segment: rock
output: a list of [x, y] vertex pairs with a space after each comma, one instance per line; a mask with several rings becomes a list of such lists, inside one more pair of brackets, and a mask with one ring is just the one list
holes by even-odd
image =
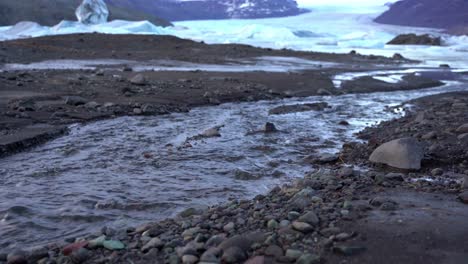
[[81, 248], [71, 253], [70, 257], [73, 261], [73, 263], [82, 263], [87, 261], [92, 255], [91, 251], [85, 248]]
[[319, 219], [315, 212], [311, 211], [308, 212], [298, 218], [298, 221], [307, 223], [311, 225], [316, 226], [319, 224]]
[[338, 155], [329, 153], [323, 153], [319, 155], [314, 161], [320, 163], [325, 164], [329, 163], [333, 163], [337, 161], [338, 161], [339, 158]]
[[254, 233], [250, 233], [242, 235], [237, 235], [227, 239], [222, 242], [218, 247], [224, 250], [225, 250], [231, 247], [238, 247], [242, 249], [244, 251], [248, 251], [253, 244], [256, 243], [263, 243], [266, 237], [265, 234], [258, 232], [252, 232]]
[[282, 248], [277, 245], [269, 245], [265, 250], [265, 255], [267, 256], [271, 256], [277, 258], [278, 258], [284, 255], [284, 252]]
[[31, 262], [36, 262], [44, 258], [46, 258], [49, 256], [48, 251], [49, 251], [47, 247], [41, 246], [38, 246], [28, 249], [29, 254], [28, 255], [28, 260]]
[[278, 132], [276, 131], [278, 131], [276, 127], [273, 123], [267, 122], [264, 127], [263, 131], [266, 133]]
[[89, 241], [88, 246], [91, 248], [102, 247], [105, 240], [106, 240], [106, 236], [104, 235], [103, 235], [99, 237]]
[[218, 246], [226, 239], [224, 235], [214, 235], [207, 240], [205, 244], [206, 247], [216, 247]]
[[333, 95], [333, 93], [325, 89], [321, 88], [317, 91], [317, 93], [318, 95], [325, 96]]
[[130, 79], [130, 83], [136, 85], [138, 85], [142, 86], [147, 84], [146, 78], [141, 74], [138, 74], [136, 75]]
[[465, 191], [461, 193], [458, 197], [460, 200], [462, 202], [466, 204], [468, 204], [468, 191]]
[[134, 108], [133, 110], [133, 114], [137, 115], [141, 115], [142, 113], [142, 112], [141, 108]]
[[121, 241], [115, 240], [107, 240], [103, 242], [103, 247], [110, 250], [121, 250], [125, 249], [125, 243], [124, 245]]
[[431, 131], [433, 132], [430, 132], [422, 136], [421, 138], [425, 140], [436, 139], [437, 137], [437, 133], [435, 131]]
[[339, 170], [338, 171], [338, 176], [341, 177], [349, 177], [353, 175], [354, 171], [352, 167], [344, 167]]
[[182, 263], [185, 264], [194, 264], [198, 262], [198, 260], [199, 260], [197, 256], [191, 255], [184, 255], [182, 258]]
[[336, 254], [338, 254], [346, 256], [350, 256], [359, 254], [365, 251], [366, 249], [365, 247], [357, 246], [336, 246], [331, 250]]
[[28, 264], [28, 261], [26, 257], [26, 253], [20, 250], [15, 250], [7, 255], [7, 263], [10, 264]]
[[68, 105], [76, 106], [80, 105], [84, 105], [89, 102], [88, 101], [88, 100], [80, 96], [66, 96], [65, 99], [65, 103]]
[[391, 57], [396, 60], [401, 60], [405, 59], [400, 53], [396, 53]]
[[404, 175], [401, 173], [389, 173], [387, 174], [386, 174], [384, 178], [386, 178], [384, 179], [388, 181], [392, 181], [403, 182], [404, 180]]
[[369, 159], [372, 162], [376, 163], [385, 164], [389, 166], [401, 169], [414, 170], [419, 170], [421, 167], [421, 161], [424, 155], [423, 147], [421, 145], [418, 141], [412, 138], [401, 138], [385, 143], [377, 148], [371, 155]]
[[84, 24], [99, 24], [106, 23], [109, 15], [109, 11], [106, 4], [103, 0], [84, 0], [78, 8], [77, 8], [75, 13], [78, 21]]
[[267, 225], [268, 229], [273, 229], [271, 230], [277, 229], [279, 225], [277, 221], [273, 219], [272, 219], [268, 221]]
[[440, 168], [436, 168], [432, 170], [431, 173], [432, 176], [439, 176], [443, 175], [444, 171], [444, 170]]
[[158, 237], [154, 237], [143, 246], [141, 250], [144, 252], [148, 252], [150, 249], [155, 248], [159, 248], [163, 246], [164, 246], [164, 244]]
[[256, 256], [254, 257], [253, 257], [247, 260], [244, 264], [266, 264], [266, 261], [264, 256]]
[[451, 68], [449, 64], [441, 64], [440, 63], [439, 68], [447, 69], [450, 69]]
[[200, 259], [201, 262], [218, 263], [219, 263], [219, 256], [220, 258], [222, 251], [218, 248], [212, 247], [208, 249], [202, 254], [202, 255]]
[[386, 44], [393, 45], [422, 45], [441, 46], [442, 42], [440, 37], [435, 37], [431, 36], [428, 34], [421, 35], [411, 34], [402, 34], [397, 36], [389, 42]]
[[235, 228], [235, 224], [232, 222], [230, 222], [224, 226], [223, 229], [224, 231], [229, 233], [230, 232], [234, 230]]
[[328, 107], [329, 107], [328, 103], [324, 102], [321, 102], [317, 103], [301, 104], [291, 105], [287, 105], [276, 107], [270, 110], [269, 111], [269, 115], [278, 115], [294, 113], [312, 111], [322, 111]]
[[303, 233], [308, 233], [314, 231], [315, 227], [307, 223], [298, 221], [294, 221], [292, 224], [293, 229], [294, 229]]
[[461, 126], [456, 129], [457, 134], [458, 133], [463, 133], [461, 134], [466, 133], [468, 133], [468, 124], [465, 124]]
[[320, 257], [316, 255], [312, 254], [303, 254], [298, 260], [297, 258], [296, 264], [319, 264], [321, 261]]
[[212, 137], [221, 137], [220, 130], [222, 126], [215, 126], [217, 127], [210, 128], [206, 130], [200, 134], [203, 137], [209, 138]]
[[465, 175], [463, 180], [462, 181], [462, 190], [468, 190], [468, 175]]
[[458, 136], [458, 140], [462, 142], [468, 142], [468, 133], [463, 133], [465, 134], [462, 134]]
[[260, 175], [256, 175], [250, 172], [239, 169], [237, 169], [234, 174], [235, 179], [247, 181], [250, 180], [257, 180], [261, 178], [261, 176]]
[[245, 260], [246, 259], [246, 255], [244, 251], [241, 248], [237, 247], [229, 247], [229, 248], [225, 250], [222, 256], [222, 261], [224, 261], [226, 263], [239, 263]]
[[303, 255], [302, 251], [293, 249], [287, 249], [285, 255], [290, 258], [295, 260], [299, 258]]
[[67, 256], [72, 254], [73, 252], [85, 247], [89, 244], [88, 243], [87, 241], [80, 241], [82, 242], [77, 242], [69, 245], [63, 248], [62, 251], [63, 255]]

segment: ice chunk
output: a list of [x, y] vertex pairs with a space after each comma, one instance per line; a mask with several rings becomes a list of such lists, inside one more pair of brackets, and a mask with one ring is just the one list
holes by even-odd
[[106, 23], [109, 15], [109, 12], [107, 6], [103, 0], [83, 0], [82, 4], [78, 7], [75, 13], [77, 17], [78, 21], [84, 24], [99, 24]]

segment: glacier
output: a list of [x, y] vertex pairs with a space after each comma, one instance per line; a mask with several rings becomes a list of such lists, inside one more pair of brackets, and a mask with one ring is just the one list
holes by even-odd
[[[468, 36], [450, 36], [437, 29], [407, 27], [377, 24], [372, 20], [388, 8], [387, 3], [396, 1], [380, 0], [352, 2], [341, 0], [333, 0], [322, 3], [315, 1], [299, 0], [302, 8], [310, 8], [311, 12], [296, 16], [279, 18], [257, 19], [239, 19], [175, 22], [174, 27], [164, 28], [156, 26], [146, 21], [133, 22], [118, 20], [95, 25], [87, 25], [73, 21], [63, 21], [54, 27], [45, 27], [32, 22], [24, 22], [8, 27], [0, 27], [0, 40], [4, 40], [51, 35], [94, 32], [112, 34], [140, 34], [173, 35], [178, 37], [201, 41], [211, 44], [218, 43], [239, 43], [268, 48], [341, 53], [347, 53], [352, 50], [367, 55], [371, 54], [389, 56], [399, 53], [408, 58], [424, 61], [424, 65], [433, 67], [442, 64], [449, 64], [455, 68], [468, 68]], [[440, 47], [386, 45], [387, 42], [397, 35], [404, 33], [428, 33], [442, 37], [445, 45]]]

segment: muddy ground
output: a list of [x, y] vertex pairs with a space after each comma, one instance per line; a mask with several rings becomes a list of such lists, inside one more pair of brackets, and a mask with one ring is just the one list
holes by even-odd
[[[315, 171], [288, 186], [277, 187], [266, 195], [261, 195], [250, 201], [235, 201], [205, 209], [188, 209], [176, 218], [125, 230], [102, 229], [100, 233], [69, 241], [40, 246], [32, 250], [0, 253], [0, 262], [19, 263], [198, 263], [318, 263], [465, 263], [468, 258], [468, 234], [467, 209], [468, 195], [457, 197], [467, 186], [467, 141], [457, 130], [467, 122], [468, 93], [458, 93], [424, 98], [411, 102], [414, 106], [406, 117], [367, 129], [360, 134], [366, 143], [348, 142], [339, 157], [328, 164], [311, 164]], [[311, 70], [298, 73], [272, 73], [260, 72], [238, 73], [204, 72], [134, 72], [122, 65], [112, 69], [0, 72], [0, 153], [6, 155], [66, 132], [66, 125], [123, 115], [151, 115], [188, 110], [192, 107], [226, 102], [271, 99], [288, 97], [422, 88], [441, 84], [436, 79], [415, 77], [404, 85], [383, 83], [364, 78], [343, 85], [344, 89], [335, 89], [331, 76], [341, 72], [358, 70], [351, 65], [360, 64], [359, 70], [397, 67], [403, 61], [371, 56], [328, 54], [268, 50], [239, 45], [210, 45], [169, 37], [143, 36], [110, 36], [91, 34], [21, 40], [0, 43], [0, 57], [3, 62], [27, 63], [49, 59], [95, 59], [109, 58], [139, 60], [164, 59], [223, 64], [232, 59], [242, 59], [263, 56], [291, 56], [308, 59], [345, 63], [349, 65], [340, 68]], [[389, 140], [410, 135], [426, 143], [426, 154], [421, 171], [403, 172], [370, 164], [367, 160], [371, 152], [379, 145]]]

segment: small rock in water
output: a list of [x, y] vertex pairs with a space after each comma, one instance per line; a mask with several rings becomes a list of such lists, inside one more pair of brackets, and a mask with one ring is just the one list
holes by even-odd
[[120, 250], [125, 249], [125, 243], [124, 245], [121, 241], [113, 240], [108, 240], [103, 242], [103, 246], [107, 249], [112, 250]]
[[464, 124], [457, 128], [456, 132], [459, 133], [468, 133], [468, 124]]
[[276, 127], [273, 123], [267, 122], [264, 127], [264, 132], [267, 133], [277, 132], [278, 131]]
[[468, 204], [468, 191], [465, 191], [461, 193], [458, 198], [460, 199], [460, 201], [466, 204]]
[[84, 105], [89, 102], [88, 101], [88, 100], [80, 96], [66, 96], [65, 99], [65, 103], [68, 105], [76, 106], [80, 105]]
[[369, 159], [371, 162], [383, 164], [400, 169], [417, 170], [421, 169], [421, 161], [424, 155], [423, 149], [420, 143], [416, 140], [412, 138], [401, 138], [386, 143], [378, 147], [371, 155]]
[[209, 138], [210, 137], [221, 137], [220, 131], [221, 127], [222, 126], [218, 126], [216, 127], [210, 128], [202, 132], [201, 136]]

